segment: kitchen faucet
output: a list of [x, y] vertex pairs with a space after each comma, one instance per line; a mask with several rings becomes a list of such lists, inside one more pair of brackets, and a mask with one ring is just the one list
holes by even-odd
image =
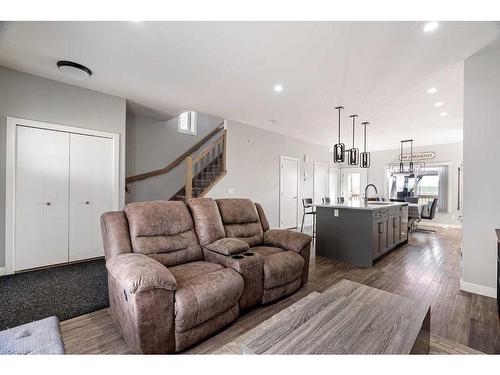
[[373, 184], [369, 184], [365, 187], [364, 194], [364, 204], [366, 207], [367, 203], [367, 191], [370, 186], [371, 186], [375, 189], [375, 193], [378, 194], [378, 192], [376, 186]]

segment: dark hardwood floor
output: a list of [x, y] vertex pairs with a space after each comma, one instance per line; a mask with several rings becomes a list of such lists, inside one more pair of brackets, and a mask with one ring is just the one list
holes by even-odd
[[[500, 324], [495, 299], [481, 296], [461, 291], [459, 287], [461, 273], [460, 268], [461, 257], [460, 253], [461, 231], [456, 229], [438, 229], [436, 234], [412, 233], [408, 244], [393, 251], [378, 261], [372, 269], [354, 267], [345, 263], [312, 255], [309, 282], [297, 292], [289, 297], [272, 304], [254, 309], [239, 317], [234, 323], [217, 334], [186, 351], [186, 353], [211, 353], [235, 339], [242, 334], [314, 291], [322, 292], [342, 279], [347, 279], [431, 304], [431, 330], [437, 347], [443, 343], [458, 343], [486, 353], [500, 353]], [[107, 313], [93, 313], [66, 321], [61, 323], [62, 334], [68, 353], [123, 353], [128, 351]], [[431, 348], [434, 341], [431, 337]]]

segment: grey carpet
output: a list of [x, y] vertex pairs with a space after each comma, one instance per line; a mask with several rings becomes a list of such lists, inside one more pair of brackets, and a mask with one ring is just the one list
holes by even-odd
[[0, 330], [13, 327], [36, 320], [55, 315], [61, 321], [80, 315], [107, 307], [109, 303], [108, 296], [107, 277], [104, 260], [98, 260], [90, 261], [0, 277]]

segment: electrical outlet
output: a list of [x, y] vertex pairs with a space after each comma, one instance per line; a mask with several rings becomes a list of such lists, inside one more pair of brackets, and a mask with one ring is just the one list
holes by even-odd
[[235, 193], [235, 189], [233, 188], [229, 188], [228, 190], [228, 194], [230, 195], [234, 195]]

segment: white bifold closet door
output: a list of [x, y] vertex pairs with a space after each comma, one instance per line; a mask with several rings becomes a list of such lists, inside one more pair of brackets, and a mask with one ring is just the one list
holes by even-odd
[[112, 139], [76, 134], [70, 134], [70, 164], [69, 231], [69, 261], [73, 261], [95, 257], [104, 256], [102, 237], [100, 227], [100, 217], [102, 213], [113, 209], [114, 173], [114, 147]]
[[16, 143], [17, 161], [16, 165], [15, 220], [15, 243], [14, 270], [20, 270], [67, 262], [68, 258], [68, 207], [69, 185], [69, 133], [41, 129], [21, 126], [17, 126]]

